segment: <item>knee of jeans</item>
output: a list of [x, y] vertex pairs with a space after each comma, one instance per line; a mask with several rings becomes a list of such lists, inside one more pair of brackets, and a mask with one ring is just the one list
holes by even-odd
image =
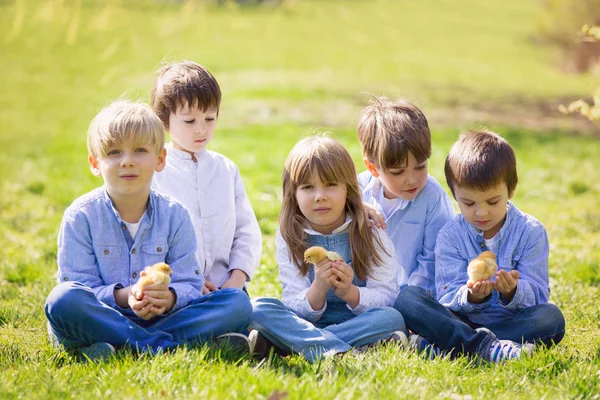
[[253, 319], [252, 326], [262, 326], [269, 318], [269, 317], [274, 310], [284, 308], [283, 303], [279, 299], [267, 297], [259, 297], [251, 300], [253, 311]]
[[[229, 294], [230, 298], [230, 304], [233, 305], [233, 309], [230, 314], [230, 318], [235, 321], [239, 321], [248, 326], [252, 320], [253, 310], [248, 295], [244, 291], [236, 289], [232, 289]], [[221, 289], [222, 291], [228, 289]]]
[[47, 316], [60, 317], [65, 317], [78, 311], [82, 303], [82, 296], [88, 295], [92, 292], [88, 287], [78, 282], [62, 282], [52, 289], [46, 300], [45, 307], [45, 312]]
[[420, 287], [416, 286], [406, 286], [401, 290], [396, 299], [394, 304], [394, 308], [402, 313], [404, 307], [410, 307], [410, 303], [412, 303], [416, 297], [428, 296], [426, 290]]
[[565, 320], [563, 315], [559, 308], [553, 304], [546, 304], [544, 308], [544, 317], [540, 323], [543, 325], [541, 329], [548, 333], [552, 333], [561, 337], [557, 340], [561, 340], [565, 330]]
[[386, 329], [387, 328], [394, 331], [402, 331], [406, 332], [406, 327], [404, 319], [401, 313], [397, 310], [393, 308], [389, 307], [383, 307], [378, 309], [378, 321], [386, 325]]

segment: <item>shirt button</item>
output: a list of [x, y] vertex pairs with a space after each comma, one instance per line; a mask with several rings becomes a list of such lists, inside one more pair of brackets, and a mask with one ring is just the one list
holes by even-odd
[[443, 290], [446, 290], [447, 288], [447, 286], [445, 286], [444, 285]]
[[64, 281], [68, 281], [69, 279], [69, 278], [65, 276], [63, 279]]
[[136, 248], [132, 249], [131, 253], [134, 254], [136, 254], [136, 249], [134, 249]]
[[162, 248], [161, 247], [157, 247], [157, 251], [160, 252], [162, 252]]
[[136, 278], [137, 277], [137, 273], [135, 271], [132, 275], [132, 278]]
[[200, 271], [199, 270], [195, 270], [195, 272], [198, 276], [200, 273]]
[[126, 226], [124, 225], [122, 225], [122, 230], [126, 230]]
[[483, 248], [485, 247], [485, 244], [484, 243], [480, 243], [480, 247]]
[[109, 250], [107, 249], [105, 249], [104, 252], [105, 255], [108, 255], [109, 254]]

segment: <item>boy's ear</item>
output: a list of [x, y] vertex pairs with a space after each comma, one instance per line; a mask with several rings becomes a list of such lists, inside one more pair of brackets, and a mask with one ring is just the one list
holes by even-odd
[[101, 172], [98, 166], [98, 162], [97, 158], [94, 155], [90, 154], [88, 156], [88, 160], [92, 174], [97, 177], [101, 177]]
[[366, 167], [373, 176], [377, 178], [378, 176], [379, 178], [379, 173], [376, 167], [368, 158], [364, 157], [363, 160], [363, 162]]
[[166, 149], [163, 147], [158, 155], [157, 162], [157, 164], [155, 168], [155, 171], [158, 172], [162, 171], [165, 168], [166, 164]]

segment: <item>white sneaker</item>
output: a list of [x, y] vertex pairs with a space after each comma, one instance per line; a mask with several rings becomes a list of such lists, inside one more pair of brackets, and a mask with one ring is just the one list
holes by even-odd
[[491, 345], [489, 350], [488, 361], [495, 363], [499, 363], [511, 359], [519, 359], [523, 353], [529, 355], [533, 352], [534, 345], [529, 343], [520, 344], [509, 340], [495, 340]]
[[250, 353], [251, 349], [251, 345], [249, 340], [247, 336], [243, 334], [239, 333], [235, 333], [231, 332], [232, 333], [226, 333], [221, 335], [216, 338], [216, 342], [220, 344], [222, 343], [226, 343], [232, 347], [245, 353]]

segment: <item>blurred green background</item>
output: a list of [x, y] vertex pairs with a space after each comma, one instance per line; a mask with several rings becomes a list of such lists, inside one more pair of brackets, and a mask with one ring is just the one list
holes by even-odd
[[[597, 58], [592, 57], [588, 72], [577, 73], [573, 62], [581, 56], [575, 42], [580, 23], [595, 16], [597, 0], [525, 0], [487, 1], [465, 0], [347, 0], [288, 0], [241, 5], [234, 1], [134, 1], [0, 0], [0, 279], [0, 393], [11, 399], [23, 396], [58, 398], [75, 396], [145, 398], [159, 394], [180, 398], [213, 397], [267, 398], [275, 389], [288, 392], [291, 398], [453, 397], [554, 397], [589, 398], [600, 392], [600, 334], [598, 305], [600, 277], [600, 172], [598, 126], [578, 117], [558, 114], [557, 106], [590, 95], [599, 84]], [[264, 235], [263, 261], [250, 286], [251, 295], [280, 295], [273, 238], [280, 206], [280, 178], [283, 161], [296, 140], [312, 133], [330, 131], [350, 150], [360, 172], [362, 163], [355, 132], [358, 113], [371, 93], [405, 97], [420, 106], [428, 117], [433, 134], [433, 152], [429, 172], [443, 182], [443, 158], [461, 130], [488, 126], [507, 138], [518, 152], [520, 182], [514, 202], [546, 224], [551, 240], [550, 274], [554, 302], [564, 310], [569, 331], [560, 347], [542, 352], [535, 358], [500, 368], [475, 366], [467, 360], [431, 362], [405, 352], [382, 350], [321, 368], [307, 365], [297, 358], [271, 361], [266, 367], [247, 357], [238, 361], [203, 351], [140, 359], [127, 354], [108, 366], [87, 366], [57, 352], [46, 343], [43, 303], [55, 280], [56, 235], [63, 211], [72, 200], [102, 183], [89, 172], [85, 139], [87, 126], [99, 109], [118, 97], [148, 100], [155, 72], [163, 63], [187, 58], [205, 65], [217, 78], [224, 94], [216, 136], [210, 147], [238, 163]]]

